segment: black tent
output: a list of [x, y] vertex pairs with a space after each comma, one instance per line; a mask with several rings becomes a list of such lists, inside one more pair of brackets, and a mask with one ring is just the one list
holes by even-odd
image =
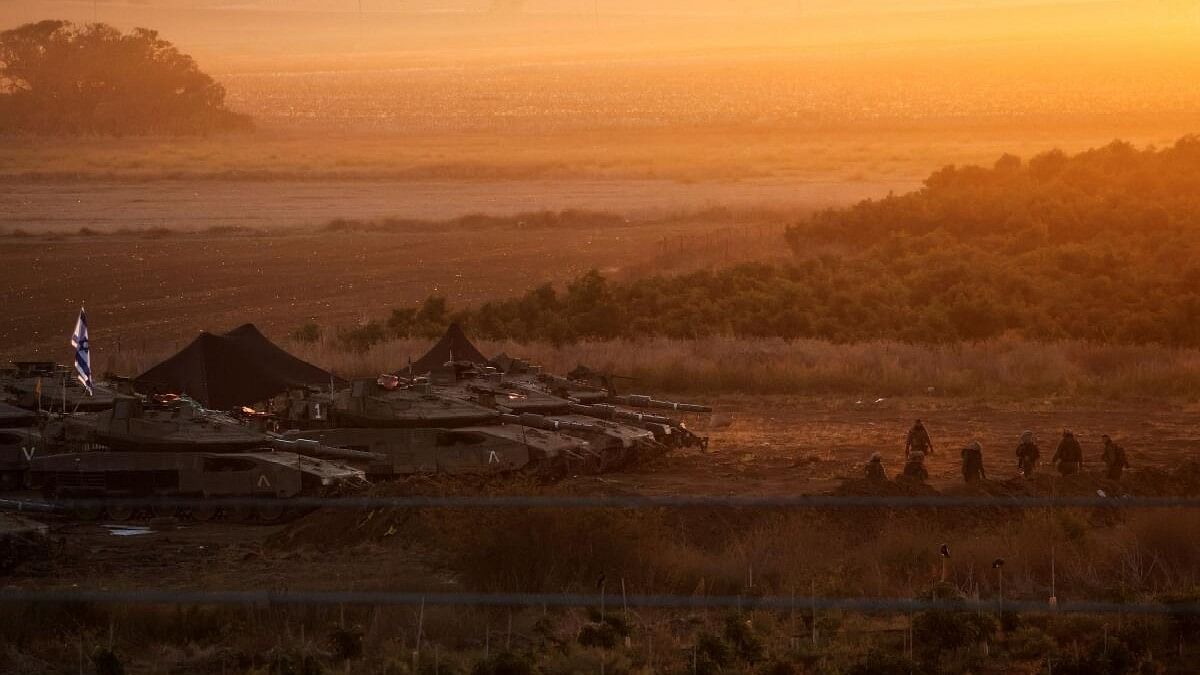
[[134, 383], [139, 390], [148, 393], [171, 393], [186, 394], [212, 409], [226, 409], [259, 402], [298, 386], [329, 386], [331, 381], [341, 382], [329, 373], [294, 357], [269, 341], [250, 323], [223, 335], [203, 332], [183, 350], [135, 378]]
[[298, 358], [276, 345], [260, 332], [254, 324], [246, 323], [224, 334], [225, 338], [237, 344], [263, 368], [269, 371], [276, 377], [292, 383], [327, 386], [332, 382], [336, 385], [344, 385], [345, 381], [320, 368]]
[[[415, 374], [425, 373], [443, 368], [448, 361], [467, 361], [478, 364], [485, 364], [489, 362], [469, 339], [458, 323], [451, 323], [445, 333], [431, 349], [411, 366], [411, 371]], [[409, 371], [406, 366], [404, 372]]]

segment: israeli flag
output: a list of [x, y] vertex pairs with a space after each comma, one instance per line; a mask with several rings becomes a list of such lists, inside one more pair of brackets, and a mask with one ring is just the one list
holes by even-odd
[[89, 341], [86, 314], [82, 306], [75, 327], [71, 340], [71, 344], [75, 349], [75, 368], [77, 372], [77, 378], [87, 392], [89, 396], [93, 395], [93, 384], [90, 360], [90, 345]]

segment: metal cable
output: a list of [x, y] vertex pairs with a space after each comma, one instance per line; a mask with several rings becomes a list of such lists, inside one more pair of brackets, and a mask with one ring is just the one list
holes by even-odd
[[519, 496], [497, 495], [493, 496], [427, 496], [299, 497], [278, 499], [271, 497], [149, 497], [117, 498], [113, 497], [36, 500], [0, 499], [0, 510], [25, 511], [56, 511], [93, 508], [115, 505], [138, 507], [250, 507], [263, 506], [352, 510], [358, 509], [449, 508], [748, 508], [821, 509], [860, 508], [1006, 508], [1026, 509], [1047, 508], [1098, 508], [1121, 509], [1200, 508], [1200, 497], [1074, 496], [957, 496], [935, 495], [911, 496], [848, 496], [826, 495], [766, 496], [733, 495], [718, 496]]
[[143, 605], [229, 605], [265, 607], [350, 605], [397, 606], [582, 607], [614, 606], [618, 602], [627, 607], [676, 609], [699, 608], [785, 610], [808, 609], [890, 613], [933, 610], [988, 611], [1000, 610], [1027, 613], [1141, 614], [1145, 615], [1200, 614], [1200, 603], [1125, 603], [1082, 601], [1051, 604], [1042, 601], [1020, 600], [944, 600], [908, 598], [741, 596], [630, 595], [625, 597], [595, 594], [499, 593], [433, 593], [378, 591], [305, 591], [95, 590], [63, 589], [32, 590], [8, 588], [0, 591], [0, 605], [31, 603], [53, 604], [76, 603]]

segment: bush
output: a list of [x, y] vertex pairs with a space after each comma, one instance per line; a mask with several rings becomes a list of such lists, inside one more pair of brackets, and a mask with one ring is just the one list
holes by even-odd
[[278, 650], [269, 654], [268, 665], [268, 672], [272, 675], [322, 675], [326, 670], [318, 656], [314, 654], [288, 650]]
[[472, 675], [534, 675], [537, 670], [531, 658], [511, 652], [504, 652], [478, 662], [472, 670]]
[[387, 336], [382, 324], [376, 321], [371, 321], [364, 325], [354, 328], [340, 330], [338, 334], [338, 341], [348, 350], [361, 354], [367, 352], [372, 346], [385, 340]]
[[1027, 661], [1042, 660], [1053, 656], [1056, 652], [1058, 646], [1054, 639], [1036, 627], [1025, 626], [1006, 636], [1005, 646], [1009, 654], [1015, 659]]
[[91, 659], [96, 675], [124, 675], [126, 671], [122, 662], [110, 647], [97, 646], [91, 655]]
[[695, 671], [697, 675], [706, 675], [720, 672], [733, 663], [734, 650], [722, 637], [706, 632], [701, 632], [697, 637], [692, 657], [695, 661]]
[[[1079, 340], [1106, 343], [1200, 346], [1200, 231], [1200, 202], [1190, 197], [1200, 192], [1200, 138], [1183, 137], [1172, 148], [1139, 151], [1121, 142], [1071, 157], [1047, 154], [1022, 165], [1004, 157], [995, 168], [951, 167], [932, 173], [921, 190], [815, 214], [792, 226], [786, 235], [798, 258], [790, 264], [751, 263], [672, 276], [650, 276], [615, 282], [592, 270], [568, 282], [563, 291], [544, 284], [514, 298], [490, 302], [462, 312], [457, 317], [481, 338], [563, 343], [648, 337], [693, 339], [711, 336], [805, 338], [844, 343], [883, 339], [914, 343], [941, 344], [1016, 336], [1039, 341]], [[444, 298], [431, 297], [421, 309], [393, 316], [397, 335], [415, 335], [417, 327], [449, 320]]]
[[762, 640], [755, 633], [751, 619], [742, 614], [730, 614], [725, 618], [724, 633], [724, 638], [732, 647], [737, 658], [749, 664], [754, 664], [763, 659], [764, 653], [764, 646]]
[[846, 670], [846, 675], [920, 675], [924, 672], [919, 664], [904, 656], [873, 649]]
[[1139, 672], [1141, 663], [1126, 646], [1119, 642], [1108, 644], [1107, 650], [1101, 644], [1087, 652], [1077, 655], [1071, 655], [1063, 660], [1054, 662], [1053, 671], [1060, 675], [1124, 675]]
[[309, 322], [298, 328], [291, 333], [291, 339], [297, 342], [310, 344], [318, 342], [320, 340], [322, 333], [320, 326], [313, 322]]
[[991, 638], [998, 626], [993, 615], [966, 611], [936, 609], [920, 613], [913, 619], [913, 640], [922, 661], [928, 663], [936, 663], [939, 656], [965, 650]]
[[613, 612], [608, 613], [602, 617], [600, 611], [594, 607], [588, 610], [589, 622], [580, 629], [578, 640], [581, 645], [611, 649], [619, 645], [623, 640], [631, 634], [631, 628], [622, 616]]
[[360, 657], [363, 652], [363, 631], [359, 627], [349, 628], [339, 626], [334, 628], [330, 633], [329, 640], [332, 655], [335, 660], [342, 661]]

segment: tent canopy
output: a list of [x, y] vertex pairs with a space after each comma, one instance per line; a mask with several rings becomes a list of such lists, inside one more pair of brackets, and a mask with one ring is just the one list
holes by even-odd
[[332, 382], [337, 385], [344, 385], [345, 381], [318, 367], [296, 357], [272, 342], [258, 330], [254, 324], [246, 323], [224, 334], [224, 338], [238, 345], [252, 358], [276, 376], [289, 382], [322, 386], [327, 386]]
[[298, 359], [272, 343], [251, 324], [246, 324], [223, 335], [203, 332], [183, 350], [135, 378], [134, 383], [140, 391], [151, 393], [184, 393], [212, 409], [226, 409], [259, 402], [298, 386], [327, 386], [344, 382], [324, 370]]
[[[433, 347], [424, 355], [412, 364], [411, 369], [414, 374], [419, 374], [441, 369], [448, 361], [467, 361], [478, 364], [485, 364], [489, 362], [469, 339], [458, 323], [451, 323], [445, 333]], [[404, 372], [409, 371], [406, 366]]]

